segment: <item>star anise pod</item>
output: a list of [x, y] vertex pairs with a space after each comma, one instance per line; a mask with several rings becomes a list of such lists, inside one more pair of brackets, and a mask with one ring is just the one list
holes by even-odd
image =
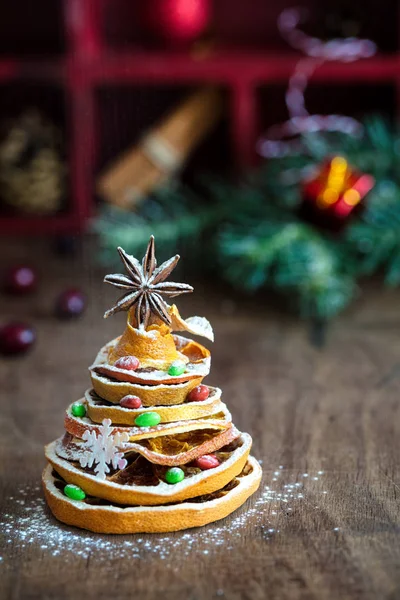
[[104, 316], [106, 318], [120, 311], [127, 311], [134, 305], [137, 327], [146, 328], [149, 322], [150, 314], [154, 315], [168, 325], [171, 325], [171, 319], [168, 312], [169, 306], [161, 296], [173, 297], [185, 293], [192, 292], [193, 288], [189, 285], [181, 283], [165, 282], [165, 280], [171, 273], [178, 263], [180, 256], [176, 255], [163, 263], [157, 268], [157, 262], [155, 256], [155, 249], [154, 236], [151, 236], [145, 255], [141, 263], [135, 258], [127, 254], [121, 247], [117, 248], [126, 271], [127, 275], [121, 274], [111, 274], [106, 276], [104, 281], [118, 288], [125, 290], [125, 293], [112, 308], [107, 311]]

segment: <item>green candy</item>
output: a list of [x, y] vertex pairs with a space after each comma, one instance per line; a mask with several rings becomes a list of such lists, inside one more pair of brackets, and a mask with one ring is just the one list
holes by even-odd
[[83, 417], [86, 415], [86, 409], [84, 405], [80, 403], [76, 402], [77, 403], [72, 404], [71, 411], [73, 416], [82, 418]]
[[169, 375], [174, 376], [178, 376], [184, 373], [186, 369], [186, 365], [181, 361], [174, 361], [170, 366], [168, 372]]
[[86, 495], [84, 491], [79, 487], [73, 484], [67, 484], [64, 488], [64, 494], [68, 497], [73, 500], [81, 501], [85, 499]]
[[158, 425], [161, 421], [161, 416], [156, 412], [146, 412], [148, 413], [143, 413], [138, 416], [135, 420], [134, 423], [139, 427], [152, 427]]
[[171, 484], [175, 484], [180, 482], [185, 478], [185, 474], [183, 470], [181, 468], [177, 467], [173, 467], [173, 468], [168, 469], [165, 474], [165, 479], [167, 483]]

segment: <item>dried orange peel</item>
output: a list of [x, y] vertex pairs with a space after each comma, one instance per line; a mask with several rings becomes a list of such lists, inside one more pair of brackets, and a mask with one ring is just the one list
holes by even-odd
[[107, 362], [112, 366], [118, 358], [128, 355], [135, 355], [139, 360], [141, 367], [145, 368], [149, 367], [160, 370], [167, 370], [170, 364], [176, 360], [189, 361], [184, 355], [177, 350], [172, 333], [170, 328], [163, 323], [159, 325], [154, 324], [144, 331], [134, 328], [131, 324], [130, 318], [128, 315], [127, 325], [123, 335], [107, 345]]
[[214, 340], [214, 334], [210, 322], [205, 318], [196, 316], [190, 317], [185, 320], [181, 316], [176, 305], [171, 305], [169, 312], [172, 322], [171, 326], [173, 331], [185, 331], [192, 334], [204, 337], [213, 342]]
[[[127, 355], [135, 355], [139, 360], [141, 367], [146, 368], [150, 367], [159, 370], [167, 370], [172, 362], [180, 360], [186, 363], [190, 362], [190, 348], [178, 347], [177, 340], [171, 331], [183, 331], [205, 337], [210, 340], [214, 340], [213, 331], [209, 322], [203, 317], [191, 317], [185, 320], [180, 315], [176, 306], [172, 305], [168, 311], [171, 318], [171, 328], [163, 323], [150, 325], [146, 330], [137, 329], [132, 324], [132, 315], [128, 315], [127, 324], [124, 334], [107, 346], [108, 362], [111, 366], [120, 358]], [[199, 357], [198, 362], [210, 355], [209, 351], [199, 344], [192, 342]]]

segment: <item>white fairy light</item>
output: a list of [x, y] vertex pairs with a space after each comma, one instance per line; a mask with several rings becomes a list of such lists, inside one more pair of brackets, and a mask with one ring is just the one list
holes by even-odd
[[363, 128], [360, 122], [348, 116], [336, 115], [310, 115], [306, 109], [304, 95], [310, 79], [315, 70], [328, 61], [338, 61], [346, 63], [373, 56], [377, 50], [376, 44], [372, 40], [352, 37], [340, 39], [334, 39], [327, 42], [308, 35], [299, 29], [299, 25], [306, 20], [307, 13], [306, 9], [291, 8], [282, 11], [278, 18], [278, 28], [282, 36], [293, 49], [300, 51], [307, 57], [299, 60], [288, 83], [285, 99], [289, 115], [289, 121], [270, 127], [265, 136], [261, 138], [257, 144], [257, 150], [260, 155], [266, 158], [275, 158], [285, 156], [301, 148], [301, 143], [295, 137], [302, 133], [321, 132], [340, 132], [356, 137], [362, 134]]

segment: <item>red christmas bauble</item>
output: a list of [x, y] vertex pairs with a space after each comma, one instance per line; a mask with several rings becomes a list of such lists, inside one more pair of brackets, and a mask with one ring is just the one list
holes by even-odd
[[300, 214], [303, 218], [320, 227], [335, 231], [339, 231], [348, 223], [350, 219], [362, 209], [367, 195], [376, 183], [371, 175], [363, 173], [349, 164], [346, 158], [339, 156], [329, 158], [315, 168], [313, 175], [302, 182], [302, 197], [303, 201], [300, 207]]
[[35, 270], [31, 267], [27, 265], [19, 265], [12, 267], [6, 271], [4, 279], [4, 290], [13, 294], [24, 294], [32, 292], [35, 289], [37, 281], [37, 276]]
[[84, 312], [86, 305], [86, 297], [80, 290], [76, 289], [69, 289], [61, 293], [57, 299], [56, 304], [56, 311], [57, 315], [61, 318], [75, 318], [80, 316]]
[[5, 355], [11, 355], [24, 353], [32, 346], [36, 339], [35, 330], [28, 324], [20, 322], [11, 322], [0, 328], [0, 352]]
[[209, 24], [211, 13], [211, 0], [147, 0], [143, 4], [143, 22], [147, 29], [158, 38], [168, 43], [169, 45], [180, 46], [188, 44], [196, 40], [204, 31]]

